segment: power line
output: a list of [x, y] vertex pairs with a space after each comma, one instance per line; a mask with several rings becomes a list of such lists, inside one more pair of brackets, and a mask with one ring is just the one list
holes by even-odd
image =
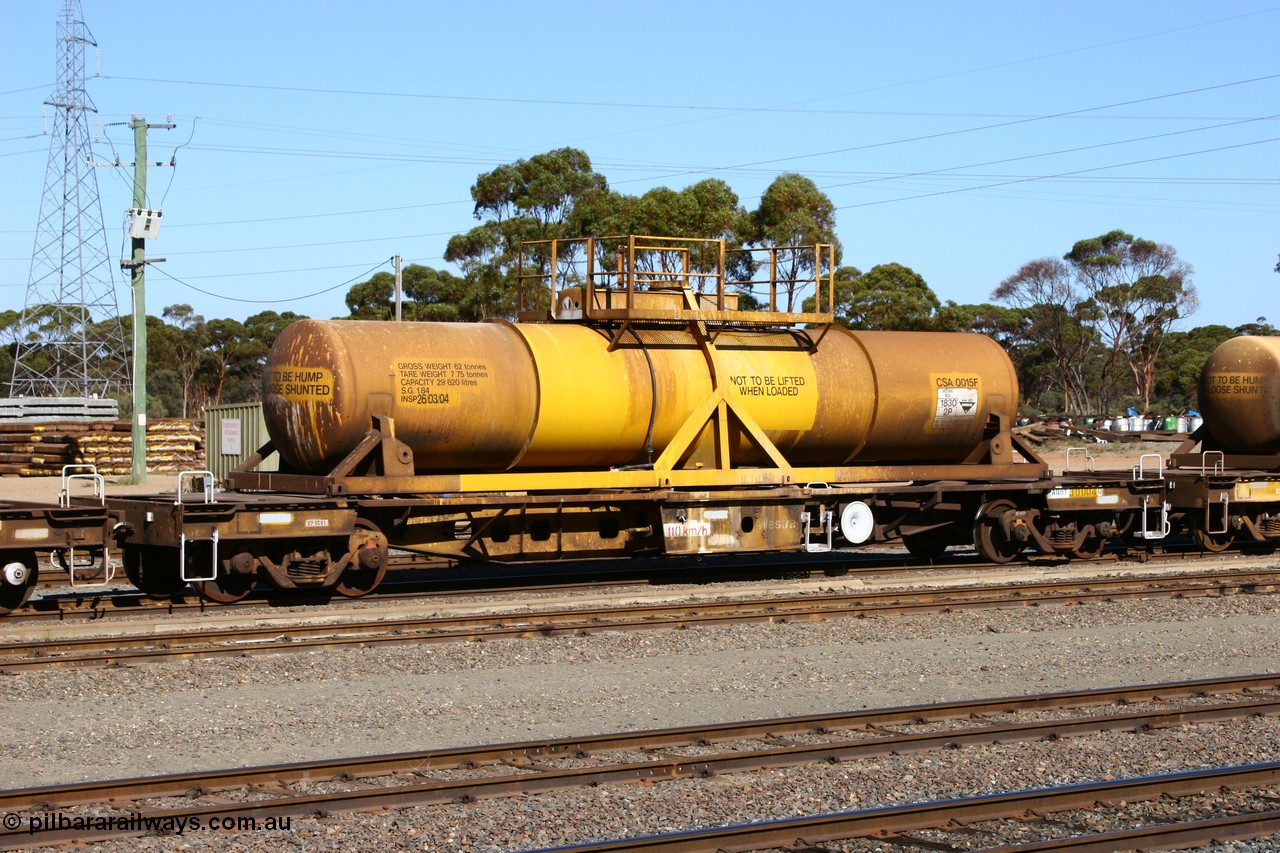
[[1044, 176], [1029, 176], [975, 187], [951, 189], [911, 196], [847, 205], [837, 206], [837, 210], [874, 206], [885, 204], [1000, 187], [1048, 179], [1079, 175], [1114, 168], [1138, 165], [1248, 147], [1276, 142], [1280, 142], [1280, 137], [1273, 138], [1230, 145], [1109, 165], [1065, 172]]
[[51, 82], [45, 84], [34, 86], [4, 91], [0, 91], [0, 96], [40, 90], [46, 90], [55, 86], [56, 82]]
[[[169, 273], [159, 266], [155, 269], [170, 279], [190, 289], [208, 296], [239, 303], [262, 304], [276, 304], [302, 301], [329, 293], [368, 276], [378, 269], [390, 263], [391, 258], [378, 263], [364, 272], [336, 285], [308, 294], [300, 296], [274, 299], [243, 299], [209, 291], [196, 286]], [[215, 278], [251, 275], [263, 275], [276, 273], [237, 273], [224, 276], [198, 276], [194, 278]], [[323, 268], [277, 271], [283, 273], [333, 269], [339, 269], [343, 267], [327, 267]]]
[[[870, 114], [862, 111], [801, 109], [788, 105], [772, 107], [605, 101], [582, 101], [559, 99], [481, 96], [295, 86], [103, 75], [103, 79], [176, 85], [186, 85], [313, 94], [397, 98], [418, 100], [605, 108], [702, 111], [740, 113], [773, 113]], [[1233, 15], [1189, 25], [1011, 60], [870, 88], [841, 93], [792, 103], [811, 103], [930, 82], [953, 77], [973, 74], [1162, 36], [1249, 17], [1275, 12], [1279, 6]]]
[[187, 227], [198, 227], [249, 224], [254, 223], [296, 220], [390, 212], [463, 204], [474, 204], [473, 199], [465, 200], [418, 204], [383, 208], [296, 215], [292, 216], [237, 220], [229, 220], [209, 222], [166, 225], [168, 229]]
[[234, 253], [238, 254], [251, 251], [260, 251], [356, 244], [397, 240], [408, 240], [444, 236], [452, 236], [459, 232], [453, 231], [447, 231], [423, 234], [357, 239], [337, 241], [332, 240], [316, 243], [311, 243], [271, 246], [248, 247], [240, 246], [230, 248], [179, 252], [171, 253], [170, 257], [183, 257], [195, 255]]
[[[1073, 48], [961, 70], [843, 93], [814, 100], [822, 100], [881, 91], [993, 70], [1084, 52], [1091, 50], [1149, 39], [1254, 16], [1276, 12], [1280, 7], [1272, 7], [1255, 11], [1243, 13], [1159, 31]], [[812, 99], [801, 103], [812, 103]]]
[[1237, 126], [1258, 121], [1278, 119], [1280, 115], [1180, 130], [1146, 136], [1032, 154], [1023, 155], [978, 163], [904, 174], [893, 178], [870, 178], [850, 183], [829, 185], [823, 190], [841, 187], [855, 186], [907, 177], [937, 176], [942, 173], [986, 166], [999, 165], [1033, 159], [1076, 153], [1103, 148], [1167, 138], [1183, 135]]
[[[1226, 17], [1156, 32], [1029, 57], [898, 82], [795, 102], [791, 104], [803, 104], [876, 92], [1013, 66], [1099, 48], [1147, 39], [1277, 11], [1278, 6], [1265, 9]], [[577, 141], [589, 140], [640, 132], [649, 132], [694, 124], [710, 120], [706, 117], [687, 120], [642, 128], [634, 128], [586, 137], [578, 137]], [[728, 118], [768, 111], [767, 108], [747, 108], [715, 118]]]
[[809, 153], [736, 164], [732, 166], [700, 169], [652, 177], [650, 180], [660, 180], [671, 177], [684, 177], [695, 174], [704, 174], [742, 168], [776, 164], [798, 160], [862, 151], [921, 141], [927, 141], [1073, 116], [1080, 114], [1201, 93], [1276, 79], [1280, 78], [1280, 73], [1257, 77], [1113, 103], [992, 124], [933, 133], [917, 136]]

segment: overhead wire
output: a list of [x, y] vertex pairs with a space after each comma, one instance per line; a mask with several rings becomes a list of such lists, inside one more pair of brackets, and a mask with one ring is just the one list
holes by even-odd
[[976, 168], [1075, 153], [1184, 135], [1232, 127], [1255, 122], [1280, 119], [1280, 114], [1269, 116], [1185, 129], [1158, 134], [1043, 152], [933, 170], [904, 173], [892, 177], [872, 178], [847, 183], [826, 185], [823, 189], [840, 188], [911, 177], [937, 176], [964, 169]]
[[[1280, 79], [1278, 73], [1156, 95], [1059, 112], [1018, 117], [999, 122], [853, 146], [717, 167], [700, 167], [664, 175], [650, 176], [633, 180], [655, 180], [780, 163], [936, 139], [1057, 119], [1077, 117], [1106, 110], [1214, 91], [1243, 85]], [[329, 158], [363, 159], [436, 163], [440, 162], [487, 165], [494, 161], [489, 159], [400, 154], [376, 152], [340, 151], [254, 146], [232, 146], [204, 145], [195, 147], [200, 150]], [[1229, 119], [1227, 124], [1276, 118], [1268, 116]]]
[[[1000, 128], [1029, 122], [1068, 117], [1084, 117], [1084, 113], [1121, 106], [1127, 103], [1141, 103], [1162, 98], [1174, 97], [1179, 94], [1185, 94], [1261, 80], [1271, 79], [1280, 75], [1269, 75], [1271, 76], [1216, 86], [1163, 95], [1110, 105], [1047, 115], [1024, 116], [993, 124], [900, 140], [891, 140], [864, 146], [857, 146], [850, 148], [796, 155], [784, 158], [777, 158], [732, 166], [690, 169], [674, 174], [669, 174], [612, 182], [616, 185], [629, 183], [639, 180], [653, 181], [671, 177], [702, 173], [710, 171], [722, 171], [743, 170], [754, 167], [763, 166], [800, 159], [810, 158], [859, 150], [871, 147], [879, 147], [937, 138], [962, 133], [971, 133], [983, 130]], [[651, 104], [615, 103], [588, 101], [560, 101], [544, 99], [494, 98], [474, 98], [463, 96], [439, 96], [417, 93], [371, 92], [356, 90], [324, 89], [299, 87], [260, 86], [249, 84], [224, 84], [199, 81], [162, 81], [149, 78], [108, 77], [104, 79], [122, 79], [150, 80], [154, 82], [188, 83], [194, 85], [225, 85], [240, 88], [253, 88], [276, 89], [283, 91], [305, 91], [329, 94], [376, 95], [396, 97], [416, 97], [421, 98], [438, 97], [448, 100], [472, 100], [511, 103], [552, 104], [559, 104], [577, 106], [622, 106], [628, 108], [640, 107], [716, 111], [735, 109], [744, 109], [751, 112], [803, 112], [793, 106], [751, 108], [738, 108], [732, 107], [665, 104]], [[1069, 172], [1062, 172], [1052, 175], [1020, 176], [978, 186], [955, 188], [940, 192], [909, 196], [898, 199], [885, 199], [871, 204], [884, 204], [897, 200], [904, 201], [936, 195], [963, 192], [974, 192], [986, 189], [1023, 183], [1039, 180], [1044, 181], [1076, 178], [1082, 180], [1085, 173], [1117, 168], [1129, 164], [1116, 164]], [[446, 202], [354, 211], [338, 211], [326, 213], [315, 213], [282, 217], [268, 217], [255, 219], [237, 220], [220, 222], [172, 224], [172, 228], [238, 224], [262, 222], [269, 222], [354, 215], [428, 207], [472, 203], [470, 199]], [[864, 179], [853, 183], [862, 183], [891, 180], [895, 177], [899, 179], [928, 176], [953, 180], [964, 180], [978, 176], [943, 175], [944, 172], [975, 168], [984, 165], [993, 165], [999, 163], [1047, 156], [1072, 150], [1084, 150], [1112, 145], [1124, 144], [1120, 141], [1101, 144], [1094, 146], [1083, 146], [1079, 149], [1070, 149], [1060, 152], [1050, 152], [992, 161], [986, 163], [952, 167], [931, 172], [911, 172], [890, 176]], [[970, 73], [977, 71], [1017, 64], [1035, 59], [1061, 55], [1108, 45], [1116, 44], [1192, 28], [1205, 25], [1203, 23], [1129, 38], [1048, 54], [1041, 57], [1033, 57], [958, 71], [919, 80], [906, 81], [878, 88], [888, 88], [920, 82], [926, 82], [944, 77]], [[357, 152], [318, 152], [281, 148], [270, 152], [298, 156], [355, 157], [361, 155]], [[483, 162], [481, 157], [472, 158], [439, 156], [433, 158], [423, 155], [418, 161], [476, 163]], [[1147, 163], [1205, 152], [1190, 152], [1169, 157], [1132, 161], [1132, 163]], [[850, 92], [796, 103], [813, 103], [817, 101], [860, 93]], [[401, 159], [389, 154], [370, 153], [368, 156], [374, 159]], [[368, 138], [374, 141], [380, 139], [375, 135], [348, 134], [346, 138]], [[643, 165], [628, 165], [619, 164], [614, 168], [625, 169], [636, 169], [649, 168]], [[1261, 11], [1219, 19], [1213, 23], [1262, 13]], [[856, 111], [824, 110], [820, 112], [831, 112], [871, 114], [871, 111]], [[269, 153], [265, 150], [242, 148], [243, 153]], [[432, 144], [430, 143], [421, 143], [410, 140], [402, 142], [392, 141], [388, 144]], [[277, 248], [301, 248], [318, 244], [299, 244], [291, 247], [287, 246]], [[200, 150], [216, 150], [213, 146], [194, 146]], [[173, 183], [172, 174], [165, 192], [165, 199]], [[1225, 146], [1218, 149], [1205, 149], [1205, 151], [1222, 150], [1238, 146]], [[194, 134], [194, 123], [191, 138], [179, 148], [189, 145]], [[220, 150], [233, 151], [232, 147], [226, 147]], [[1254, 121], [1262, 119], [1242, 119], [1241, 121]], [[1246, 144], [1262, 144], [1268, 140]], [[345, 134], [334, 133], [333, 136], [341, 137]], [[484, 160], [485, 166], [494, 161]], [[384, 140], [394, 140], [394, 137], [385, 137]], [[370, 242], [372, 241], [345, 241], [343, 242]], [[252, 251], [253, 249], [242, 249], [237, 251]], [[1120, 118], [1117, 116], [1107, 116], [1106, 118]], [[863, 205], [849, 205], [845, 207], [855, 207]], [[262, 247], [263, 250], [278, 247]], [[1100, 116], [1089, 116], [1093, 118], [1104, 118]], [[832, 186], [844, 186], [848, 184], [838, 184]], [[875, 88], [861, 91], [875, 91]], [[374, 238], [378, 239], [398, 239], [396, 238]], [[286, 131], [301, 133], [305, 131]], [[495, 152], [503, 149], [493, 148]], [[1193, 132], [1189, 130], [1177, 133]], [[331, 245], [330, 241], [322, 245]], [[212, 250], [216, 251], [231, 251], [229, 250]], [[423, 236], [436, 236], [434, 235], [419, 235]], [[1275, 11], [1271, 9], [1263, 11]]]
[[[324, 295], [367, 277], [380, 268], [389, 265], [393, 259], [389, 258], [371, 267], [365, 271], [347, 280], [321, 290], [299, 296], [271, 299], [246, 299], [209, 291], [194, 285], [169, 273], [161, 267], [152, 268], [176, 282], [190, 289], [208, 296], [239, 303], [258, 304], [278, 304], [298, 302]], [[311, 269], [276, 271], [280, 273], [286, 273], [341, 268], [339, 267], [323, 267]], [[228, 274], [234, 276], [275, 274], [274, 273], [246, 273]], [[199, 278], [213, 278], [229, 276], [200, 276]]]
[[1012, 185], [1029, 182], [1084, 174], [1116, 168], [1159, 162], [1204, 154], [1237, 149], [1259, 145], [1280, 142], [1280, 136], [1272, 138], [1156, 157], [1105, 166], [1063, 172], [1051, 175], [1039, 176], [1028, 176], [974, 187], [946, 190], [916, 195], [855, 204], [837, 206], [837, 209], [850, 209], [899, 202]]
[[198, 116], [192, 119], [191, 126], [191, 130], [187, 141], [173, 149], [170, 160], [170, 165], [173, 167], [170, 173], [168, 183], [159, 203], [158, 207], [163, 209], [165, 201], [172, 186], [177, 173], [176, 162], [177, 152], [191, 143], [196, 129], [196, 124], [199, 120]]
[[[263, 84], [102, 75], [103, 79], [178, 85], [192, 85], [240, 89], [268, 90], [295, 93], [490, 103], [566, 106], [601, 108], [721, 111], [726, 112], [810, 112], [787, 105], [777, 107], [753, 107], [642, 102], [599, 101], [539, 98], [520, 98], [509, 96], [481, 96], [324, 87], [288, 86], [277, 84]], [[792, 103], [810, 103], [929, 82], [1043, 60], [1167, 35], [1277, 11], [1278, 7], [1270, 7], [1153, 32], [996, 63], [827, 96]]]
[[671, 177], [683, 177], [694, 174], [706, 174], [739, 168], [771, 165], [805, 159], [842, 154], [922, 141], [927, 141], [1067, 117], [1109, 109], [1212, 91], [1266, 81], [1280, 79], [1279, 73], [1140, 98], [1101, 105], [972, 127], [949, 130], [909, 137], [821, 151], [740, 163], [733, 166], [708, 168], [655, 176], [649, 180], [660, 180]]
[[239, 253], [257, 251], [322, 247], [327, 246], [357, 244], [395, 240], [408, 240], [444, 236], [452, 236], [456, 231], [443, 231], [430, 233], [345, 240], [271, 246], [243, 247], [239, 246], [230, 248], [190, 251], [184, 251], [175, 254], [185, 257], [193, 255]]
[[[791, 103], [802, 104], [872, 93], [890, 89], [930, 82], [1023, 64], [1165, 35], [1213, 25], [1251, 16], [1276, 12], [1280, 7], [1269, 8], [1225, 17], [1160, 31], [1132, 36], [1101, 43], [1068, 49], [950, 72], [850, 91]], [[644, 132], [666, 129], [711, 120], [707, 118], [697, 118], [645, 128]], [[578, 142], [638, 132], [639, 128], [576, 138]], [[748, 108], [716, 118], [729, 118], [763, 112], [765, 108]]]
[[[945, 131], [913, 137], [890, 140], [824, 151], [718, 167], [699, 167], [666, 174], [611, 182], [615, 185], [718, 172], [730, 171], [779, 163], [928, 140], [1098, 112], [1104, 110], [1201, 93], [1280, 78], [1280, 74], [1272, 74], [1101, 105], [1048, 114], [1043, 114], [991, 124]], [[414, 157], [410, 155], [399, 155], [358, 152], [323, 152], [294, 149], [277, 149], [219, 146], [193, 146], [199, 150], [223, 150], [262, 154], [268, 153], [335, 158], [351, 158], [385, 160], [439, 162], [476, 162], [475, 158]], [[393, 208], [300, 215], [296, 217], [275, 217], [251, 220], [240, 220], [206, 224], [236, 224], [329, 216], [352, 215], [433, 205], [418, 205]], [[1228, 122], [1220, 126], [1274, 119], [1278, 116], [1265, 116]], [[1191, 129], [1137, 138], [1133, 141], [1196, 131], [1200, 129]], [[1083, 146], [1076, 150], [1120, 144], [1116, 142], [1090, 146]], [[1048, 152], [1008, 160], [1050, 156]], [[973, 166], [957, 166], [933, 172], [952, 171]], [[439, 204], [468, 204], [471, 200], [458, 200]], [[631, 166], [638, 170], [644, 166]]]
[[369, 209], [330, 212], [250, 219], [177, 224], [168, 227], [176, 228], [187, 227], [200, 227], [247, 224], [345, 216], [400, 211], [460, 204], [474, 204], [471, 199], [460, 201], [437, 202]]

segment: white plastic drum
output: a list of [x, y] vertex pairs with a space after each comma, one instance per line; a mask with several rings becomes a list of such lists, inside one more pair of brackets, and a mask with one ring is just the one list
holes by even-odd
[[874, 516], [872, 510], [865, 502], [857, 501], [845, 505], [840, 516], [840, 531], [851, 544], [861, 544], [869, 540], [874, 530]]

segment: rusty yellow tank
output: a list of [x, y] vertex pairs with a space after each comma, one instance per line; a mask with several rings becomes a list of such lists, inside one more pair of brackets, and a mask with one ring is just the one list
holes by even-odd
[[[688, 330], [630, 329], [611, 350], [609, 333], [585, 325], [487, 323], [471, 324], [304, 320], [287, 327], [269, 353], [264, 379], [264, 407], [268, 431], [287, 466], [299, 471], [327, 472], [357, 445], [378, 413], [394, 417], [397, 438], [412, 448], [418, 472], [589, 469], [651, 464], [688, 420], [721, 386], [793, 466], [842, 465], [863, 462], [961, 462], [980, 444], [990, 413], [1014, 414], [1018, 398], [1017, 379], [1006, 353], [989, 337], [967, 334], [828, 331], [815, 350], [807, 332], [724, 330], [706, 347]], [[730, 431], [735, 466], [762, 463], [765, 458], [742, 430]], [[708, 429], [679, 464], [691, 467], [713, 460], [714, 433]]]
[[1211, 437], [1226, 451], [1243, 454], [1267, 454], [1280, 452], [1280, 337], [1243, 336], [1227, 340], [1211, 354], [1202, 371], [1198, 391], [1200, 409]]

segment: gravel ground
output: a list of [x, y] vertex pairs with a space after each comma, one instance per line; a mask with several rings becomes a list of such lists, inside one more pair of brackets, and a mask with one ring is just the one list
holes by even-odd
[[[759, 625], [174, 663], [119, 669], [31, 673], [4, 678], [0, 702], [0, 782], [9, 787], [731, 720], [1276, 670], [1280, 645], [1280, 600], [1272, 596], [1238, 596], [1216, 600], [1153, 601], [777, 625]], [[104, 849], [507, 850], [567, 843], [592, 837], [667, 831], [683, 828], [1215, 765], [1280, 759], [1280, 723], [1262, 718], [1150, 735], [1107, 734], [1050, 744], [1023, 744], [656, 785], [632, 785], [384, 814], [295, 819], [289, 832], [192, 836], [105, 845]]]

